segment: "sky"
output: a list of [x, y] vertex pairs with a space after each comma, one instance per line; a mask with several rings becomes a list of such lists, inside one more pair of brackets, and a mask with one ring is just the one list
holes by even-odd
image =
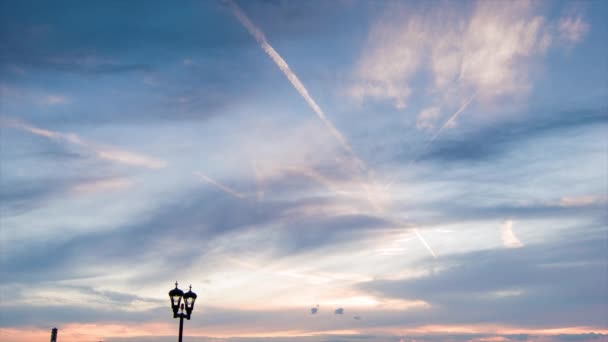
[[0, 8], [0, 340], [20, 342], [47, 340], [53, 327], [59, 328], [59, 341], [163, 342], [176, 340], [178, 321], [173, 319], [167, 294], [175, 282], [198, 293], [192, 319], [184, 323], [186, 341], [242, 342], [565, 341], [608, 341], [608, 1], [273, 1], [2, 1]]

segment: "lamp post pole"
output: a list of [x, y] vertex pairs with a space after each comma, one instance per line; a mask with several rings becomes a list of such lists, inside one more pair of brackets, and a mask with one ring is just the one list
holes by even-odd
[[180, 316], [180, 318], [179, 333], [178, 342], [182, 342], [183, 332], [183, 321], [184, 317], [182, 316]]
[[192, 287], [191, 285], [189, 291], [185, 293], [178, 288], [178, 284], [176, 281], [175, 285], [176, 287], [169, 292], [169, 296], [171, 301], [171, 305], [173, 312], [173, 317], [180, 319], [179, 329], [179, 333], [178, 342], [182, 342], [183, 332], [183, 326], [184, 318], [190, 321], [192, 310], [193, 312], [194, 303], [197, 297], [196, 293], [191, 291]]

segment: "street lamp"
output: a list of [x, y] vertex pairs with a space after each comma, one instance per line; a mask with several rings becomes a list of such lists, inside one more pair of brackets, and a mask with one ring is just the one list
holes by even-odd
[[[192, 289], [191, 284], [189, 291], [185, 293], [178, 288], [177, 280], [175, 284], [175, 289], [169, 290], [169, 295], [171, 302], [171, 306], [173, 313], [173, 318], [180, 318], [179, 335], [178, 342], [182, 342], [183, 328], [183, 318], [190, 320], [192, 311], [193, 311], [194, 303], [197, 297], [196, 293], [192, 292], [191, 289]], [[183, 304], [181, 302], [183, 297]], [[184, 314], [184, 308], [186, 312]], [[179, 312], [181, 308], [181, 312], [177, 313]]]

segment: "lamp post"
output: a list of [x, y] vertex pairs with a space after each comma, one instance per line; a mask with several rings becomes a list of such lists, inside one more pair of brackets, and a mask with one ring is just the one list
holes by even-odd
[[[196, 293], [191, 291], [192, 287], [191, 284], [189, 291], [185, 293], [178, 288], [177, 280], [175, 284], [175, 289], [169, 290], [169, 295], [171, 302], [171, 307], [173, 311], [173, 318], [180, 318], [179, 335], [178, 342], [182, 342], [183, 328], [183, 322], [184, 318], [190, 321], [192, 310], [193, 312], [194, 303], [197, 297]], [[183, 297], [183, 303], [181, 302]]]

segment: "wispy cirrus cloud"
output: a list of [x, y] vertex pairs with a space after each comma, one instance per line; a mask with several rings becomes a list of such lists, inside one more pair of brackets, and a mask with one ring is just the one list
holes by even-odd
[[579, 42], [590, 27], [580, 15], [562, 18], [557, 25], [547, 19], [539, 13], [537, 4], [528, 1], [492, 2], [479, 1], [472, 3], [470, 14], [462, 6], [446, 6], [424, 10], [403, 4], [389, 5], [386, 13], [372, 28], [354, 73], [355, 80], [349, 91], [350, 95], [359, 100], [391, 101], [397, 109], [402, 109], [406, 107], [412, 92], [414, 82], [419, 86], [421, 73], [429, 73], [431, 77], [425, 85], [425, 91], [433, 95], [434, 101], [424, 106], [418, 117], [417, 128], [427, 130], [436, 126], [436, 121], [447, 116], [447, 120], [434, 135], [439, 136], [443, 129], [453, 126], [457, 118], [474, 101], [491, 108], [504, 99], [512, 99], [529, 93], [534, 81], [534, 63], [538, 62], [553, 42], [555, 36], [561, 36], [572, 42]]
[[559, 28], [560, 38], [567, 42], [572, 43], [577, 43], [582, 40], [585, 35], [589, 29], [589, 25], [579, 16], [575, 17], [567, 17], [560, 20], [559, 24]]
[[587, 22], [583, 16], [584, 8], [584, 3], [569, 3], [567, 7], [556, 25], [557, 37], [561, 42], [567, 46], [572, 47], [583, 40], [591, 28], [591, 25]]
[[99, 192], [114, 191], [126, 189], [132, 186], [134, 182], [129, 179], [125, 178], [110, 178], [106, 179], [96, 180], [78, 183], [72, 187], [72, 191], [76, 193], [81, 194]]
[[[499, 321], [506, 325], [549, 329], [564, 326], [592, 325], [598, 330], [606, 327], [598, 317], [607, 311], [603, 304], [606, 298], [606, 261], [604, 252], [606, 240], [605, 231], [587, 230], [584, 237], [579, 232], [567, 235], [569, 239], [542, 244], [529, 244], [524, 248], [508, 248], [453, 254], [446, 261], [446, 268], [417, 277], [398, 280], [376, 280], [359, 284], [362, 289], [382, 297], [407, 299], [415, 296], [428, 303], [435, 309], [428, 312], [428, 316], [418, 313], [408, 318], [415, 321], [419, 319], [443, 325], [463, 322], [463, 316], [469, 316], [464, 320], [495, 325]], [[587, 317], [567, 314], [583, 308], [590, 311]], [[549, 317], [542, 315], [548, 311], [564, 313]], [[454, 311], [462, 313], [459, 318], [447, 313]], [[585, 289], [585, 299], [580, 298], [581, 289]], [[548, 300], [555, 295], [561, 300]], [[534, 324], [529, 321], [529, 317], [535, 317]], [[521, 311], [517, 308], [527, 308]]]
[[406, 107], [408, 99], [412, 92], [409, 82], [411, 77], [415, 74], [422, 62], [422, 52], [427, 38], [424, 26], [426, 25], [421, 17], [413, 17], [409, 20], [398, 23], [381, 20], [372, 28], [355, 72], [355, 77], [358, 81], [349, 88], [349, 94], [360, 102], [368, 99], [377, 100], [391, 100], [396, 108], [402, 109]]
[[22, 130], [29, 133], [56, 141], [70, 144], [81, 147], [93, 152], [96, 157], [106, 160], [127, 165], [156, 169], [163, 168], [167, 165], [167, 162], [162, 160], [137, 153], [85, 140], [78, 135], [73, 133], [64, 133], [37, 127], [25, 122], [21, 120], [6, 117], [2, 117], [0, 121], [1, 125]]
[[[381, 191], [375, 191], [378, 187], [375, 180], [369, 177], [368, 167], [364, 161], [359, 158], [344, 135], [338, 130], [311, 96], [306, 88], [279, 53], [269, 44], [264, 34], [259, 28], [255, 26], [238, 5], [232, 1], [227, 1], [234, 14], [240, 22], [256, 40], [260, 44], [262, 48], [285, 75], [295, 88], [325, 125], [329, 131], [340, 143], [343, 148], [349, 153], [351, 160], [356, 166], [356, 175], [353, 177], [361, 179], [360, 174], [363, 174], [366, 179], [362, 179], [359, 183], [363, 191], [362, 192], [376, 211], [386, 213], [384, 205], [378, 198], [387, 198], [391, 195], [384, 189]], [[420, 233], [416, 231], [417, 236], [434, 258], [436, 255]]]
[[564, 207], [582, 207], [587, 206], [600, 205], [604, 204], [608, 202], [608, 196], [585, 195], [587, 196], [565, 196], [560, 199], [559, 204]]
[[431, 160], [446, 162], [482, 160], [488, 161], [503, 155], [508, 151], [512, 150], [524, 142], [566, 132], [574, 132], [578, 130], [591, 130], [595, 127], [602, 127], [608, 123], [608, 112], [603, 108], [568, 108], [557, 111], [547, 108], [534, 108], [529, 111], [535, 113], [534, 117], [530, 115], [511, 118], [504, 120], [498, 125], [485, 125], [481, 127], [461, 127], [463, 135], [459, 137], [445, 138], [441, 141], [436, 141], [420, 154], [420, 159]]

